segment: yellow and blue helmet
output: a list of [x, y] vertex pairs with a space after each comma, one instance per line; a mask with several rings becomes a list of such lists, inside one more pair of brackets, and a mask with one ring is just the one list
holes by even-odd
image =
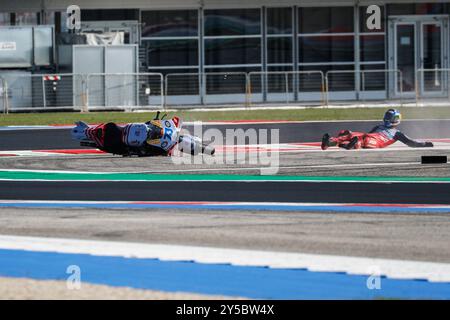
[[390, 109], [386, 111], [386, 112], [383, 119], [384, 125], [387, 127], [391, 127], [399, 125], [401, 121], [401, 114], [398, 110], [394, 109]]

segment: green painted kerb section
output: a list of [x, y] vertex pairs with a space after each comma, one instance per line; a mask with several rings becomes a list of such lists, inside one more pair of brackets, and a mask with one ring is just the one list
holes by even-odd
[[371, 182], [450, 182], [450, 177], [371, 177], [349, 176], [298, 176], [268, 175], [224, 175], [198, 174], [194, 175], [174, 174], [155, 174], [133, 173], [72, 173], [50, 172], [44, 172], [34, 171], [30, 172], [16, 171], [0, 171], [0, 180], [41, 180], [56, 181], [60, 180], [77, 181], [85, 180], [96, 181], [158, 181], [300, 181], [327, 181], [344, 182], [348, 181]]

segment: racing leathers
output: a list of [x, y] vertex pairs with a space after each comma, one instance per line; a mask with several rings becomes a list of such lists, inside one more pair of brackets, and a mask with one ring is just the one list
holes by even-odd
[[110, 123], [102, 124], [92, 127], [79, 122], [72, 132], [73, 136], [79, 140], [91, 141], [100, 149], [109, 153], [124, 155], [170, 155], [174, 146], [176, 145], [178, 132], [177, 129], [178, 117], [170, 120], [153, 120], [146, 123], [133, 123], [123, 126], [119, 126], [114, 123]]
[[355, 149], [366, 148], [371, 149], [380, 148], [384, 148], [398, 141], [400, 141], [410, 147], [418, 148], [423, 147], [433, 147], [432, 142], [422, 142], [411, 139], [395, 127], [389, 127], [383, 124], [381, 124], [374, 127], [369, 133], [357, 132], [352, 132], [348, 130], [343, 130], [339, 132], [337, 137], [330, 137], [325, 134], [322, 144], [322, 149], [326, 149], [330, 146], [338, 146], [347, 149]]

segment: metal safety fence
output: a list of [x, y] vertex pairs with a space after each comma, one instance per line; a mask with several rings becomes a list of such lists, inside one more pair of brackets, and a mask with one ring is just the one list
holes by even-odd
[[379, 100], [397, 100], [402, 104], [405, 97], [403, 93], [403, 76], [401, 70], [395, 69], [369, 69], [365, 70], [331, 70], [326, 73], [325, 80], [326, 104], [336, 101], [357, 101], [361, 102]]
[[5, 114], [7, 114], [9, 112], [8, 101], [8, 97], [7, 92], [8, 94], [8, 89], [6, 80], [2, 77], [0, 77], [0, 110]]
[[3, 111], [34, 111], [57, 110], [73, 110], [82, 111], [114, 109], [124, 110], [133, 109], [160, 109], [164, 104], [163, 74], [157, 73], [111, 74], [44, 74], [6, 73], [1, 75], [0, 88], [2, 99], [0, 106]]
[[166, 75], [165, 80], [165, 86], [166, 106], [199, 105], [207, 105], [236, 103], [247, 104], [248, 94], [248, 74], [244, 72], [210, 72], [208, 73], [171, 73]]
[[151, 73], [79, 74], [48, 74], [0, 73], [0, 112], [60, 110], [92, 111], [97, 110], [133, 110], [138, 109], [149, 110], [173, 107], [182, 108], [197, 105], [212, 107], [221, 105], [236, 104], [248, 106], [267, 103], [287, 104], [328, 105], [338, 102], [393, 101], [402, 104], [406, 101], [426, 102], [433, 99], [449, 104], [450, 94], [450, 69], [434, 69], [403, 70], [389, 69], [337, 70], [322, 71], [318, 70], [303, 71], [235, 72], [179, 73]]
[[0, 90], [2, 97], [3, 110], [7, 112], [12, 111], [40, 111], [49, 109], [53, 110], [64, 109], [80, 109], [83, 105], [83, 93], [86, 87], [85, 79], [82, 75], [68, 74], [49, 75], [18, 73], [8, 73], [2, 74], [2, 87]]
[[413, 86], [414, 91], [417, 104], [430, 103], [430, 102], [436, 104], [443, 103], [448, 105], [450, 98], [450, 85], [449, 81], [450, 75], [450, 69], [444, 68], [436, 68], [432, 69], [418, 69], [415, 74], [415, 80]]
[[149, 109], [162, 108], [164, 105], [164, 86], [163, 75], [159, 73], [134, 73], [126, 74], [122, 73], [110, 74], [91, 74], [87, 75], [87, 84], [86, 93], [88, 110], [117, 109], [121, 110], [144, 109]]
[[271, 102], [288, 103], [301, 101], [306, 102], [316, 101], [320, 104], [324, 104], [325, 100], [325, 80], [324, 73], [321, 71], [273, 71], [269, 72], [250, 72], [248, 75], [248, 83], [251, 103]]

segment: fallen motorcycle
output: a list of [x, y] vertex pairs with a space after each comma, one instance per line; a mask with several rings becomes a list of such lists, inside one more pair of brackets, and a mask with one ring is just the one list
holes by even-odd
[[170, 119], [159, 118], [160, 113], [159, 111], [153, 120], [143, 123], [133, 123], [122, 125], [118, 125], [112, 122], [98, 125], [89, 125], [81, 121], [76, 122], [76, 126], [71, 130], [72, 138], [80, 142], [80, 146], [97, 148], [105, 152], [125, 156], [171, 156], [177, 146], [179, 151], [193, 155], [203, 154], [212, 155], [215, 153], [215, 148], [202, 142], [201, 138], [187, 134], [182, 134], [182, 121], [179, 117], [174, 117]]

